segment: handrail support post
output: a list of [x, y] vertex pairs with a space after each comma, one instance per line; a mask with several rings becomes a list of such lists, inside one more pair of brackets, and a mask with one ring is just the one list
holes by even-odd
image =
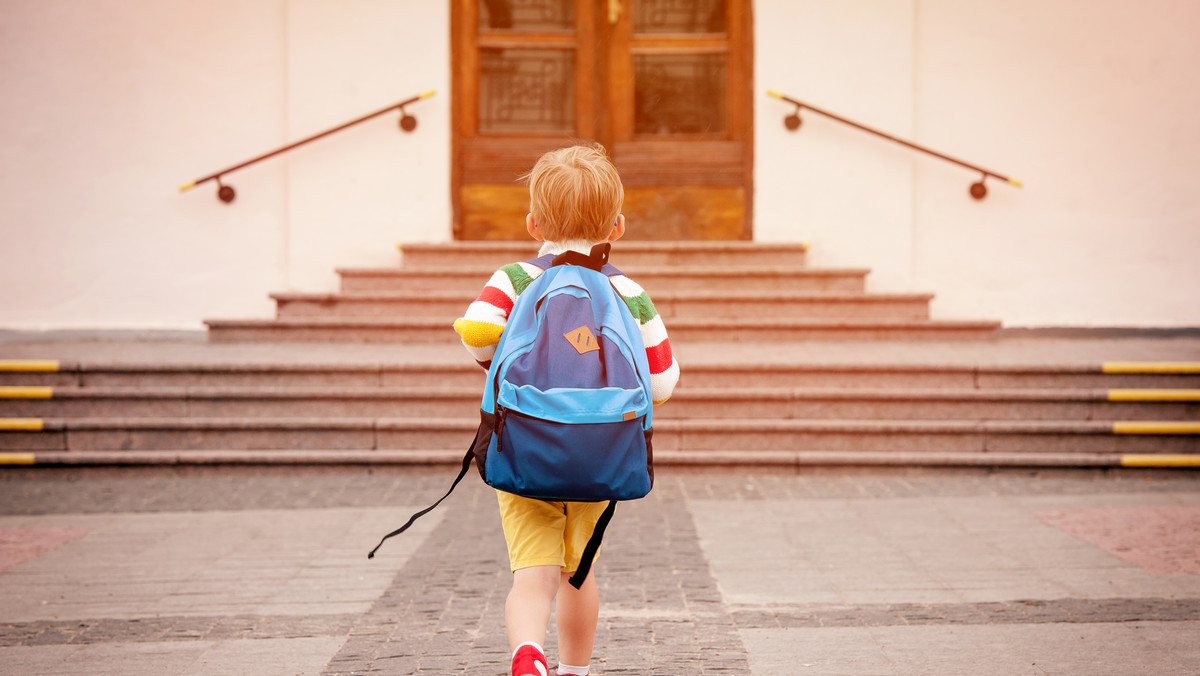
[[785, 116], [784, 121], [785, 126], [788, 131], [796, 131], [802, 126], [802, 118], [799, 116], [803, 108], [802, 104], [796, 103], [796, 109], [789, 115]]
[[218, 187], [217, 194], [219, 200], [226, 204], [232, 203], [236, 197], [236, 191], [232, 186], [224, 184], [221, 180], [221, 176], [218, 175], [214, 177]]
[[988, 192], [985, 182], [988, 176], [986, 172], [981, 175], [980, 180], [970, 185], [969, 194], [976, 200], [982, 200], [987, 196]]
[[400, 129], [407, 133], [411, 133], [416, 129], [418, 122], [416, 117], [411, 115], [405, 111], [403, 104], [397, 106], [401, 116], [398, 122]]

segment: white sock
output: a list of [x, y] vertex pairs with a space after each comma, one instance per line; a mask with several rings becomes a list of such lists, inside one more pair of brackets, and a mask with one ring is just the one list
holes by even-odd
[[509, 659], [515, 658], [516, 654], [522, 647], [527, 646], [533, 646], [544, 658], [545, 652], [542, 646], [535, 642], [526, 642], [519, 645], [513, 652], [512, 656], [513, 657]]
[[573, 666], [560, 663], [557, 668], [557, 672], [558, 676], [588, 676], [590, 665], [580, 667], [578, 666]]

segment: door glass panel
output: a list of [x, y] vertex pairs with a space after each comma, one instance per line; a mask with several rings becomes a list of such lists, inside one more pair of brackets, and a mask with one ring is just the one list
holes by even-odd
[[511, 30], [532, 32], [573, 30], [575, 23], [574, 0], [479, 0], [480, 30]]
[[565, 49], [524, 49], [482, 48], [480, 53], [479, 106], [479, 130], [483, 133], [550, 134], [572, 134], [575, 128], [574, 101], [574, 51]]
[[727, 29], [726, 8], [726, 0], [637, 0], [633, 5], [633, 29], [635, 34], [684, 34], [725, 33]]
[[635, 134], [642, 135], [699, 134], [710, 135], [725, 134], [727, 130], [726, 93], [726, 57], [722, 54], [647, 54], [634, 56], [635, 96]]

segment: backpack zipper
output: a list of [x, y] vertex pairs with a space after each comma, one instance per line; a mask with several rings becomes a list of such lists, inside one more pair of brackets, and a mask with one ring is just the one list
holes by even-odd
[[503, 452], [503, 431], [505, 423], [505, 418], [508, 410], [497, 405], [496, 409], [497, 417], [497, 422], [495, 427], [496, 441], [496, 452], [499, 454]]

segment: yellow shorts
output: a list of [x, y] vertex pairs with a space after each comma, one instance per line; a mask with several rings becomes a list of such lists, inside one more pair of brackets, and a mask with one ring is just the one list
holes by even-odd
[[522, 497], [497, 490], [502, 524], [509, 552], [511, 571], [535, 566], [558, 565], [563, 573], [577, 571], [585, 547], [608, 502], [552, 502]]

